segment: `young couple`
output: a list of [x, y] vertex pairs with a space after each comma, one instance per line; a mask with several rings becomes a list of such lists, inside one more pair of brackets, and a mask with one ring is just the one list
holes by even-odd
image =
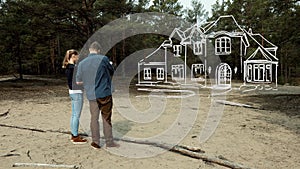
[[66, 69], [66, 73], [68, 81], [69, 91], [70, 96], [72, 105], [71, 128], [71, 141], [75, 144], [82, 144], [87, 142], [87, 140], [78, 135], [79, 120], [82, 108], [83, 102], [83, 97], [82, 90], [84, 89], [86, 93], [87, 98], [89, 102], [91, 117], [90, 125], [92, 136], [92, 141], [91, 146], [96, 149], [100, 149], [99, 113], [101, 112], [103, 124], [103, 131], [106, 143], [106, 147], [119, 147], [119, 144], [115, 143], [113, 139], [112, 130], [112, 126], [111, 122], [113, 102], [112, 97], [111, 79], [114, 72], [114, 69], [109, 60], [108, 57], [99, 54], [100, 52], [100, 44], [97, 42], [93, 42], [89, 48], [89, 53], [88, 57], [82, 60], [76, 68], [75, 65], [78, 60], [78, 52], [75, 50], [67, 50], [63, 65]]

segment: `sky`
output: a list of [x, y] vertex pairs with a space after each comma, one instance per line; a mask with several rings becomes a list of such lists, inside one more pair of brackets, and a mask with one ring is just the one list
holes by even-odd
[[[216, 0], [199, 0], [197, 1], [202, 1], [200, 2], [204, 5], [204, 9], [208, 12], [209, 12], [209, 15], [211, 15], [211, 5], [215, 4], [216, 2]], [[189, 8], [191, 8], [191, 1], [193, 0], [179, 0], [179, 1], [183, 7], [184, 9], [188, 7]]]

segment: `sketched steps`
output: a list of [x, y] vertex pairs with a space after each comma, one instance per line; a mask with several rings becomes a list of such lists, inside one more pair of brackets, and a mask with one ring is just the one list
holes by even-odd
[[172, 98], [187, 98], [195, 95], [195, 92], [191, 90], [187, 90], [173, 89], [163, 89], [145, 88], [138, 88], [138, 91], [151, 92], [149, 95], [139, 95], [135, 97], [155, 97]]

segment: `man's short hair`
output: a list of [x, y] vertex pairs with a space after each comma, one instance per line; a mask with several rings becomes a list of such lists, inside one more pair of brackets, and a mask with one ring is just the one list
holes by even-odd
[[94, 50], [99, 51], [101, 48], [100, 44], [96, 41], [94, 42], [90, 45], [89, 49], [93, 49]]

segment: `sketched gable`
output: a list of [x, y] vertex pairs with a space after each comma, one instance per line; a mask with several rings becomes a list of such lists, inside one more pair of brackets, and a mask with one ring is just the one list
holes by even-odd
[[259, 33], [253, 34], [251, 28], [246, 34], [252, 38], [255, 43], [271, 54], [272, 54], [275, 60], [279, 60], [276, 57], [276, 52], [278, 48], [278, 47], [269, 41], [264, 37], [260, 34]]
[[[184, 81], [185, 84], [187, 84], [188, 75], [187, 64], [186, 65], [187, 59], [187, 52], [190, 47], [193, 51], [193, 55], [196, 56], [200, 56], [204, 54], [205, 44], [205, 40], [202, 36], [204, 31], [199, 24], [195, 24], [184, 31], [183, 31], [176, 29], [175, 28], [169, 38], [169, 42], [171, 42], [172, 46], [172, 50], [174, 54], [174, 57], [184, 57], [184, 60], [185, 64], [172, 65], [171, 68], [171, 72], [172, 80], [180, 81]], [[206, 81], [205, 65], [201, 62], [201, 63], [197, 62], [199, 63], [193, 63], [190, 68], [191, 68], [191, 81], [195, 81], [202, 82]], [[179, 42], [177, 41], [174, 42], [174, 35], [178, 35], [180, 40]]]
[[[168, 83], [168, 69], [170, 69], [172, 76], [172, 80], [176, 80], [179, 81], [184, 79], [184, 64], [180, 64], [172, 65], [171, 68], [168, 68], [167, 63], [168, 51], [168, 47], [174, 53], [173, 56], [176, 57], [180, 57], [184, 55], [186, 49], [180, 44], [188, 37], [186, 36], [189, 32], [189, 30], [183, 31], [178, 28], [175, 28], [167, 40], [166, 40], [152, 53], [147, 56], [143, 59], [139, 61], [138, 66], [138, 85], [148, 84], [153, 85], [160, 83]], [[178, 45], [175, 41], [174, 40], [178, 41]]]
[[166, 59], [164, 53], [165, 48], [162, 45], [150, 54], [143, 59], [138, 62], [138, 83], [139, 85], [144, 84], [156, 84], [160, 82], [166, 81], [166, 77], [167, 78], [165, 74], [166, 68]]
[[[223, 89], [231, 89], [231, 82], [233, 75], [238, 76], [242, 74], [243, 68], [242, 60], [244, 55], [248, 49], [249, 45], [248, 39], [243, 30], [232, 15], [227, 15], [225, 16], [221, 16], [216, 20], [207, 24], [203, 27], [204, 31], [204, 36], [206, 40], [206, 48], [205, 57], [207, 58], [217, 56], [220, 58], [221, 62], [219, 65], [213, 65], [213, 63], [207, 63], [207, 67], [213, 69], [214, 73], [215, 83], [213, 86], [214, 88]], [[232, 62], [233, 58], [236, 61]], [[214, 76], [211, 73], [210, 76]]]
[[[231, 54], [233, 50], [240, 51], [239, 54], [241, 57], [245, 54], [247, 49], [249, 45], [248, 39], [244, 31], [232, 15], [227, 15], [225, 16], [220, 16], [216, 21], [212, 22], [204, 27], [204, 30], [205, 38], [209, 40], [215, 40], [215, 43], [213, 44], [215, 48], [215, 55], [223, 56]], [[239, 46], [232, 46], [233, 39], [235, 39], [239, 42]], [[212, 54], [214, 53], [210, 53], [210, 55]]]
[[276, 56], [276, 52], [278, 47], [273, 44], [266, 39], [260, 34], [253, 34], [251, 30], [248, 32], [246, 32], [249, 37], [250, 41], [252, 45], [251, 46], [254, 51], [255, 52], [250, 52], [250, 49], [248, 55], [249, 56], [244, 62], [244, 83], [257, 83], [268, 84], [275, 83], [275, 87], [277, 87], [277, 79], [278, 63], [278, 59]]
[[[189, 47], [193, 52], [194, 57], [199, 56], [197, 57], [204, 56], [205, 47], [206, 43], [204, 38], [203, 37], [203, 29], [200, 25], [196, 24], [195, 24], [189, 28], [185, 31], [184, 32], [185, 37], [179, 42], [181, 43], [176, 45], [179, 46], [185, 50], [183, 51], [188, 51], [187, 47]], [[193, 63], [190, 68], [191, 68], [191, 73], [190, 75], [191, 81], [203, 82], [206, 80], [205, 65], [203, 62], [199, 61], [194, 63]], [[182, 64], [180, 68], [181, 68], [182, 72], [186, 72], [183, 74], [185, 75], [180, 78], [181, 80], [185, 80], [185, 84], [188, 77], [186, 68], [182, 70]], [[180, 55], [185, 57], [185, 61], [186, 63], [187, 53], [183, 53]], [[171, 69], [176, 72], [176, 69]], [[176, 65], [175, 65], [171, 67], [176, 67]]]
[[[235, 47], [235, 50], [239, 50], [240, 52], [239, 53], [240, 57], [244, 56], [250, 44], [249, 44], [247, 35], [245, 33], [244, 29], [240, 26], [232, 15], [227, 15], [225, 16], [221, 16], [215, 21], [209, 23], [204, 26], [203, 26], [205, 37], [206, 39], [213, 40], [219, 40], [219, 44], [216, 41], [214, 45], [215, 49], [215, 53], [213, 54], [220, 55], [230, 55], [233, 47], [231, 42], [233, 38], [237, 39], [240, 43], [240, 45]], [[220, 46], [224, 48], [225, 49], [218, 49], [219, 45], [222, 43], [222, 41], [225, 46]], [[210, 55], [214, 53], [209, 53]]]

